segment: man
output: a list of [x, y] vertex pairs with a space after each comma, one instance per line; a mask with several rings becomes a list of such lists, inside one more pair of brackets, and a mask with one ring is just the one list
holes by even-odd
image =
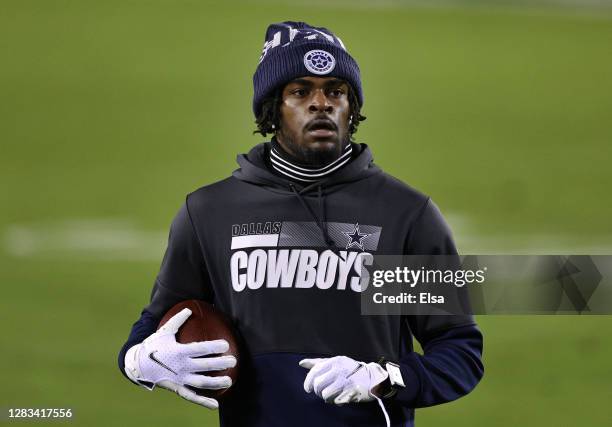
[[[233, 386], [232, 394], [220, 403], [220, 421], [222, 426], [350, 426], [413, 425], [414, 409], [450, 401], [471, 392], [483, 374], [481, 335], [471, 316], [361, 316], [359, 271], [371, 254], [457, 254], [451, 234], [432, 200], [383, 172], [373, 163], [370, 148], [351, 139], [363, 117], [360, 111], [363, 101], [359, 68], [338, 37], [327, 30], [296, 21], [270, 25], [254, 81], [254, 110], [259, 133], [275, 135], [270, 142], [255, 146], [248, 154], [237, 156], [240, 167], [231, 177], [190, 193], [172, 224], [168, 247], [148, 305], [135, 325], [119, 356], [120, 369], [129, 379], [150, 389], [157, 385], [174, 391], [186, 399], [209, 408], [217, 408], [218, 401], [196, 395], [191, 388], [216, 389]], [[156, 333], [157, 322], [172, 305], [186, 299], [202, 299], [213, 303], [232, 318], [245, 343], [246, 363], [235, 386], [228, 377], [213, 377], [205, 374], [235, 365], [232, 356], [220, 356], [228, 347], [224, 340], [181, 345], [175, 342], [174, 333], [189, 316], [189, 310], [179, 313]], [[422, 344], [424, 355], [413, 352], [413, 336]]]

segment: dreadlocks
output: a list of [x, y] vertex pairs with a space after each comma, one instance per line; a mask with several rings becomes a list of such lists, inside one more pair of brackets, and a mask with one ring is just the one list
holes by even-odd
[[[282, 88], [279, 88], [262, 101], [261, 110], [255, 121], [257, 128], [252, 134], [260, 133], [264, 138], [269, 134], [274, 134], [280, 127], [280, 107], [282, 100]], [[356, 133], [360, 122], [367, 119], [360, 112], [360, 106], [356, 95], [350, 84], [348, 84], [348, 91], [349, 109], [352, 120], [349, 126], [348, 132], [351, 141], [353, 141], [353, 134]]]

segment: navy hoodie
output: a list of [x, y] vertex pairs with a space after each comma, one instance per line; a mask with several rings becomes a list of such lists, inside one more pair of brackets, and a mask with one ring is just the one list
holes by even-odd
[[[167, 249], [147, 307], [142, 311], [119, 355], [119, 367], [124, 374], [124, 358], [127, 350], [154, 332], [161, 317], [176, 303], [189, 298], [210, 301], [232, 318], [244, 342], [241, 374], [230, 397], [220, 402], [220, 426], [242, 427], [329, 426], [385, 426], [385, 419], [376, 402], [358, 403], [336, 406], [304, 391], [303, 384], [307, 371], [297, 364], [302, 358], [344, 355], [365, 362], [377, 361], [381, 357], [399, 363], [406, 387], [384, 402], [393, 426], [413, 426], [415, 408], [436, 405], [456, 399], [470, 392], [482, 377], [482, 336], [471, 316], [361, 316], [359, 275], [365, 254], [457, 254], [450, 231], [437, 208], [429, 198], [382, 171], [374, 164], [370, 150], [365, 144], [354, 144], [354, 159], [332, 175], [314, 184], [300, 185], [273, 173], [267, 162], [270, 144], [258, 144], [248, 154], [237, 157], [240, 167], [229, 178], [201, 188], [188, 195], [172, 224]], [[413, 337], [422, 345], [423, 355], [413, 351]]]

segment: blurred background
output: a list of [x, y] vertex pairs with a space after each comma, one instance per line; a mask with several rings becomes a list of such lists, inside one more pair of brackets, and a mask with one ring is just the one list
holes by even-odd
[[[188, 192], [229, 175], [236, 168], [235, 156], [259, 142], [251, 112], [252, 74], [258, 61], [267, 24], [290, 19], [327, 27], [339, 35], [361, 66], [367, 118], [355, 138], [372, 146], [376, 162], [385, 170], [433, 197], [451, 224], [462, 254], [612, 254], [612, 4], [607, 1], [550, 0], [536, 1], [263, 1], [221, 2], [145, 0], [66, 1], [1, 0], [0, 23], [0, 265], [3, 380], [0, 407], [71, 407], [77, 425], [217, 426], [216, 415], [162, 391], [149, 393], [129, 383], [116, 368], [116, 355], [147, 299], [162, 256], [169, 223]], [[457, 402], [417, 411], [417, 426], [497, 426], [610, 425], [612, 390], [612, 316], [482, 316], [478, 319], [485, 335], [485, 378], [473, 393]]]

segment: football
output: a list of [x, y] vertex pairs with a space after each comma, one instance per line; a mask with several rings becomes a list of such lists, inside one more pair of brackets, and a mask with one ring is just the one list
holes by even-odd
[[[180, 328], [176, 336], [177, 342], [185, 344], [190, 342], [224, 339], [229, 343], [229, 350], [223, 355], [232, 355], [236, 357], [237, 362], [235, 367], [219, 371], [211, 371], [205, 372], [205, 375], [212, 376], [229, 376], [232, 380], [232, 384], [236, 384], [240, 362], [238, 346], [238, 336], [232, 323], [226, 315], [212, 305], [203, 301], [197, 300], [187, 300], [179, 303], [172, 307], [164, 316], [158, 325], [158, 329], [164, 324], [173, 316], [185, 308], [189, 308], [192, 312], [191, 316], [187, 320]], [[190, 387], [198, 394], [203, 396], [217, 399], [221, 398], [234, 387], [218, 390], [206, 390]]]

